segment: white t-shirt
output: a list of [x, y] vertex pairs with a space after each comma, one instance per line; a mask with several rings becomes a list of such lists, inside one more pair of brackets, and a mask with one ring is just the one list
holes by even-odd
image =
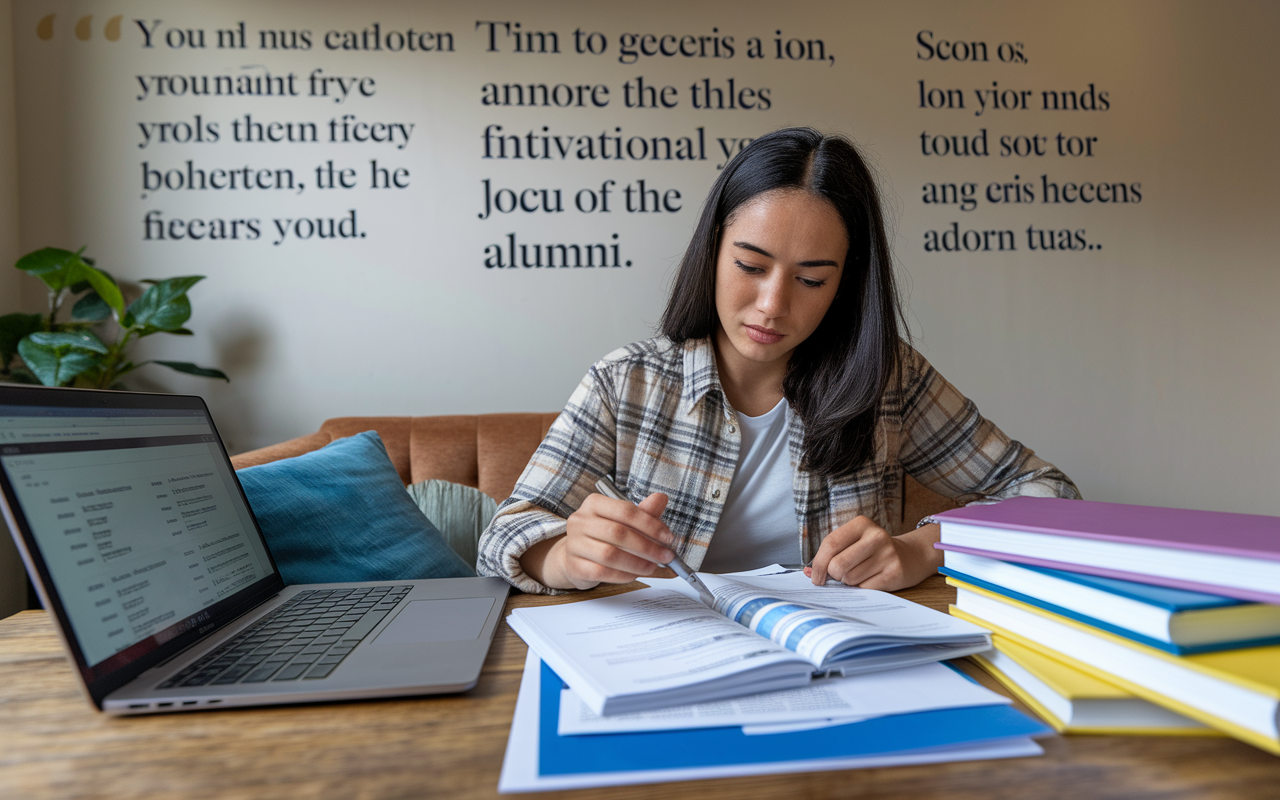
[[790, 459], [788, 429], [792, 412], [785, 397], [770, 411], [759, 417], [750, 417], [734, 410], [742, 435], [738, 462], [717, 528], [699, 570], [710, 572], [730, 572], [756, 568], [770, 564], [800, 564], [801, 556], [793, 490], [793, 470]]

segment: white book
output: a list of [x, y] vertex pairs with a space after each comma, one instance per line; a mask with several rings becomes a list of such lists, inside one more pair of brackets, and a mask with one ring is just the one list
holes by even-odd
[[535, 649], [595, 714], [616, 714], [702, 702], [807, 685], [817, 676], [857, 674], [939, 661], [990, 649], [989, 633], [977, 626], [888, 593], [841, 586], [815, 586], [800, 573], [749, 577], [699, 574], [718, 601], [714, 610], [678, 591], [654, 588], [570, 604], [516, 609], [507, 619], [512, 628]]

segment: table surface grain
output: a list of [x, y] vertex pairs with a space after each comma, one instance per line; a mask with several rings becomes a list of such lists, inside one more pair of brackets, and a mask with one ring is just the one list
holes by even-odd
[[[474, 798], [494, 796], [527, 648], [504, 623], [500, 625], [477, 687], [463, 695], [116, 718], [96, 713], [82, 693], [45, 611], [26, 611], [0, 621], [0, 798], [184, 798]], [[683, 797], [783, 798], [1070, 798], [1280, 798], [1280, 758], [1224, 737], [1056, 736], [1042, 740], [1044, 757], [758, 777], [549, 793], [607, 798]], [[902, 595], [943, 610], [955, 593], [937, 575]], [[577, 600], [516, 594], [507, 600], [508, 608]], [[601, 596], [637, 586], [597, 588], [586, 596]], [[968, 669], [987, 686], [998, 687], [981, 669]]]

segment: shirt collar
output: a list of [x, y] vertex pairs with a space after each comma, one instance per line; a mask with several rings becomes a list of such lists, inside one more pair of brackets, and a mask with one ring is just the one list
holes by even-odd
[[683, 385], [681, 399], [681, 411], [686, 415], [692, 413], [705, 396], [713, 391], [723, 394], [723, 389], [719, 380], [714, 348], [710, 337], [686, 340], [683, 345]]

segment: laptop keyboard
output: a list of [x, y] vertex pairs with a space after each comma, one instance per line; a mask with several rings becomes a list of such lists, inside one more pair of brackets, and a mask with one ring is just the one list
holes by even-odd
[[302, 591], [276, 610], [158, 686], [166, 688], [322, 679], [328, 677], [342, 661], [410, 592], [412, 586], [381, 586], [356, 588]]

